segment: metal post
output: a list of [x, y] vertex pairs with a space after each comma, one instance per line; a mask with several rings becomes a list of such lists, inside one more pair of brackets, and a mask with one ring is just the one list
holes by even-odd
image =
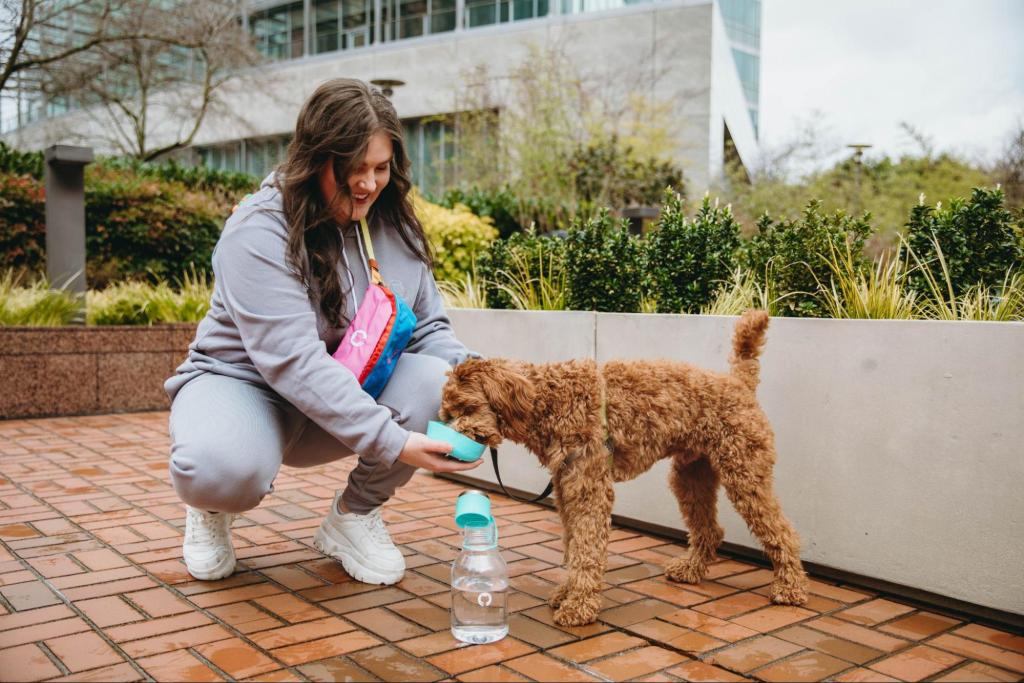
[[80, 311], [74, 322], [82, 325], [85, 321], [86, 263], [84, 177], [84, 166], [94, 160], [92, 148], [61, 145], [55, 145], [45, 149], [45, 242], [47, 273], [51, 286], [62, 287], [80, 298]]

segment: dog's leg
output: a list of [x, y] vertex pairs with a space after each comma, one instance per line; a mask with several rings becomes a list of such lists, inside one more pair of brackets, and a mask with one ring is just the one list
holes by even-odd
[[665, 566], [666, 577], [674, 581], [698, 584], [705, 576], [708, 564], [714, 560], [716, 551], [724, 537], [724, 531], [716, 520], [717, 492], [719, 484], [718, 474], [714, 471], [705, 456], [685, 465], [681, 456], [676, 456], [670, 478], [671, 488], [676, 497], [689, 533], [689, 555], [675, 559]]
[[[566, 519], [565, 506], [565, 496], [560, 480], [557, 476], [553, 481], [556, 506], [560, 516], [563, 529], [562, 541], [563, 545], [563, 566], [569, 566], [569, 562], [571, 542], [571, 526]], [[568, 582], [564, 582], [555, 587], [549, 595], [548, 602], [552, 609], [557, 609], [561, 604], [567, 591]]]
[[564, 496], [560, 503], [565, 524], [568, 543], [565, 554], [568, 576], [564, 585], [555, 590], [559, 603], [554, 615], [554, 622], [564, 626], [578, 626], [594, 622], [600, 609], [600, 590], [607, 561], [607, 547], [611, 524], [611, 512], [614, 495], [610, 478], [580, 472], [564, 478], [562, 484]]
[[772, 488], [771, 464], [774, 460], [774, 455], [769, 449], [756, 449], [749, 452], [733, 454], [720, 460], [720, 474], [723, 485], [736, 510], [746, 522], [753, 535], [760, 541], [773, 565], [774, 579], [770, 589], [770, 596], [773, 602], [781, 604], [800, 605], [806, 603], [808, 581], [799, 556], [799, 537], [783, 513]]

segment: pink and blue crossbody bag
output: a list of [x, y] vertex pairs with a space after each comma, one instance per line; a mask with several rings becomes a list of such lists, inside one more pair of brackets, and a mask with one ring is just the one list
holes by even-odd
[[411, 308], [397, 295], [384, 284], [373, 251], [368, 228], [365, 219], [361, 219], [360, 224], [367, 251], [370, 274], [370, 281], [363, 299], [338, 348], [331, 356], [353, 373], [366, 393], [376, 398], [380, 395], [391, 376], [399, 358], [411, 339], [417, 320]]

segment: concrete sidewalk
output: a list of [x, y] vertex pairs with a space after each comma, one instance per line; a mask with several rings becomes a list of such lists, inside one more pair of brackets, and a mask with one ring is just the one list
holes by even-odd
[[351, 467], [347, 462], [305, 470], [284, 469], [262, 506], [238, 518], [233, 528], [240, 565], [233, 576], [218, 582], [194, 582], [180, 561], [184, 509], [169, 484], [167, 413], [142, 413], [92, 417], [0, 421], [0, 681], [71, 680], [206, 680], [499, 681], [673, 680], [1012, 681], [1024, 679], [1024, 637], [975, 624], [961, 617], [925, 611], [858, 589], [815, 580], [807, 608], [772, 606], [766, 598], [769, 571], [727, 558], [715, 563], [706, 582], [693, 586], [666, 582], [661, 567], [686, 549], [665, 540], [624, 529], [613, 530], [601, 621], [583, 628], [556, 628], [544, 598], [562, 577], [559, 516], [548, 509], [491, 496], [512, 581], [510, 637], [489, 646], [462, 646], [449, 635], [449, 565], [461, 542], [450, 516], [460, 485], [420, 473], [384, 508], [390, 531], [407, 556], [407, 577], [395, 587], [374, 587], [352, 581], [337, 564], [311, 548], [312, 534]]

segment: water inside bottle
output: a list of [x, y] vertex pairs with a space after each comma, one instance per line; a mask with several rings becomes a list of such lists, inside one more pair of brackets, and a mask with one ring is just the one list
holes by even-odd
[[452, 632], [454, 637], [463, 642], [474, 644], [481, 644], [494, 642], [506, 636], [508, 632], [507, 611], [508, 582], [505, 578], [493, 577], [464, 576], [456, 578], [452, 585]]

